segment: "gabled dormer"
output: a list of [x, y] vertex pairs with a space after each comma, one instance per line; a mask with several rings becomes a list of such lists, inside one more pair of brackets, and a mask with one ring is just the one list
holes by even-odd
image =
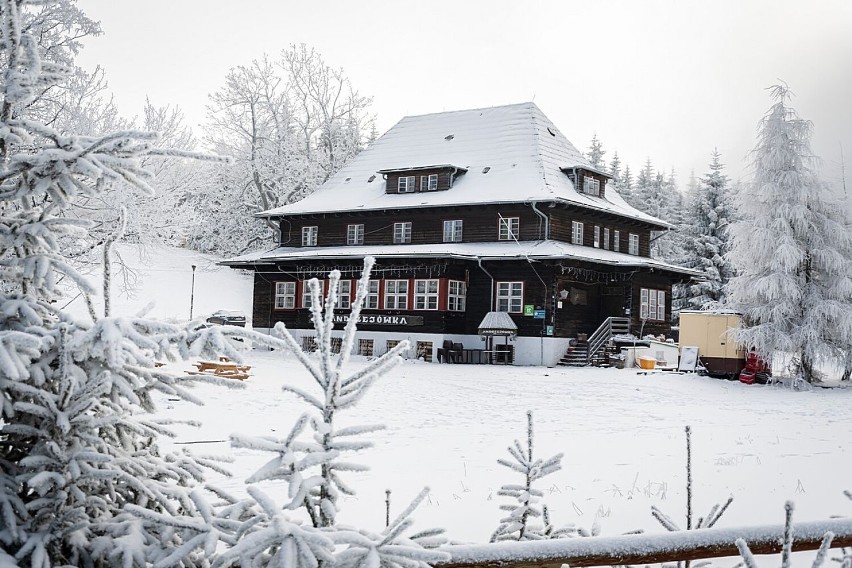
[[468, 170], [457, 166], [445, 164], [419, 167], [400, 168], [379, 170], [377, 173], [381, 174], [386, 181], [386, 194], [399, 194], [450, 190], [458, 176], [462, 175]]
[[605, 198], [606, 183], [612, 176], [587, 166], [577, 166], [573, 167], [565, 167], [559, 168], [569, 177], [577, 192], [588, 195], [598, 197]]

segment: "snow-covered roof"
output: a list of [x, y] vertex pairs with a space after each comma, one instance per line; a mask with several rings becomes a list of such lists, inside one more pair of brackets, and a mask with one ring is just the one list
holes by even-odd
[[[557, 201], [653, 223], [661, 227], [671, 227], [668, 223], [639, 211], [627, 204], [610, 185], [606, 189], [604, 198], [577, 191], [565, 172], [574, 167], [597, 171], [533, 102], [512, 105], [405, 117], [314, 192], [300, 201], [260, 213], [261, 217], [347, 211], [358, 211], [494, 203], [515, 203], [535, 201]], [[409, 171], [436, 164], [451, 165], [468, 171], [456, 178], [451, 190], [388, 195], [380, 172]]]
[[231, 267], [250, 266], [280, 261], [353, 259], [372, 256], [378, 259], [387, 258], [456, 258], [466, 260], [505, 260], [518, 259], [541, 260], [556, 260], [560, 259], [586, 261], [627, 268], [635, 267], [652, 268], [693, 276], [702, 276], [702, 272], [668, 264], [656, 259], [552, 240], [540, 241], [450, 243], [432, 244], [413, 244], [375, 245], [325, 247], [281, 247], [266, 251], [256, 252], [225, 260], [220, 263]]

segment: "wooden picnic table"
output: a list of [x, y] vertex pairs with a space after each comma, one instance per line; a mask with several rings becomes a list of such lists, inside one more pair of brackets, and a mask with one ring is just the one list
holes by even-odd
[[188, 371], [189, 374], [198, 375], [209, 375], [226, 378], [232, 378], [240, 380], [244, 380], [248, 378], [248, 373], [252, 367], [248, 365], [240, 365], [225, 358], [220, 358], [220, 361], [200, 361], [193, 365], [199, 370], [195, 371]]

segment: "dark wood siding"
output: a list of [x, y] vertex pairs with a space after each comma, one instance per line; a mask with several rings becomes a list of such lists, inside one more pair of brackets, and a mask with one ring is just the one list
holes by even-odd
[[[638, 273], [633, 278], [631, 290], [631, 328], [635, 335], [643, 337], [648, 334], [669, 336], [671, 332], [671, 307], [672, 303], [671, 292], [671, 277], [657, 273]], [[640, 309], [640, 288], [663, 290], [666, 294], [665, 321], [654, 321], [648, 320], [642, 325]]]
[[594, 236], [594, 229], [596, 225], [601, 227], [601, 248], [603, 244], [603, 228], [610, 228], [610, 250], [614, 250], [614, 230], [620, 231], [620, 237], [619, 252], [628, 253], [629, 247], [629, 234], [639, 234], [639, 256], [650, 257], [650, 227], [638, 222], [633, 222], [620, 217], [578, 208], [569, 208], [557, 207], [549, 209], [550, 227], [550, 235], [552, 239], [571, 243], [572, 237], [572, 221], [578, 221], [584, 223], [584, 246], [593, 246]]
[[463, 242], [481, 242], [498, 241], [499, 217], [519, 217], [519, 240], [538, 240], [544, 237], [543, 222], [528, 206], [518, 204], [473, 207], [455, 207], [420, 209], [416, 208], [357, 213], [343, 213], [290, 217], [281, 221], [282, 246], [301, 246], [302, 227], [318, 226], [317, 247], [346, 245], [348, 224], [364, 224], [364, 245], [393, 244], [393, 230], [395, 222], [412, 222], [412, 244], [443, 243], [443, 221], [448, 220], [463, 220]]
[[[439, 311], [415, 310], [363, 310], [364, 315], [411, 315], [423, 317], [423, 325], [405, 328], [377, 325], [360, 327], [366, 330], [390, 332], [462, 334], [475, 335], [480, 321], [496, 302], [496, 282], [524, 282], [523, 305], [531, 305], [537, 310], [545, 310], [545, 319], [539, 319], [519, 313], [510, 315], [518, 326], [520, 336], [535, 337], [546, 335], [547, 326], [554, 326], [554, 337], [575, 337], [581, 333], [591, 334], [608, 317], [623, 317], [630, 309], [631, 329], [634, 334], [670, 335], [671, 301], [671, 276], [659, 273], [629, 273], [591, 263], [544, 262], [531, 264], [524, 261], [483, 261], [481, 268], [476, 262], [447, 260], [396, 259], [377, 263], [373, 275], [374, 279], [400, 279], [433, 278], [460, 280], [467, 283], [466, 312], [447, 312], [444, 294]], [[300, 281], [315, 277], [324, 279], [329, 271], [335, 268], [342, 270], [344, 278], [357, 279], [360, 275], [360, 264], [350, 261], [340, 266], [328, 262], [304, 262], [299, 267], [295, 264], [261, 269], [255, 273], [254, 290], [253, 324], [259, 328], [272, 327], [278, 320], [295, 329], [312, 329], [309, 309], [274, 310], [274, 290], [276, 281]], [[640, 288], [663, 290], [666, 294], [665, 322], [646, 321], [643, 329], [640, 314]], [[298, 301], [301, 297], [301, 286], [298, 286]]]

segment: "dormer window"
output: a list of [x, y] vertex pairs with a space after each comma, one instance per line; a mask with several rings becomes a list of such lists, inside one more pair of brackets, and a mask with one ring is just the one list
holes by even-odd
[[587, 194], [591, 195], [600, 196], [600, 181], [594, 177], [588, 176], [584, 176], [583, 181], [583, 192]]
[[379, 174], [385, 176], [386, 181], [385, 192], [395, 194], [436, 192], [450, 190], [456, 180], [467, 172], [466, 168], [450, 164], [438, 164], [434, 165], [428, 165], [378, 170]]
[[429, 175], [424, 175], [420, 177], [421, 182], [420, 191], [434, 191], [438, 189], [438, 174], [431, 174]]
[[398, 180], [398, 193], [407, 193], [415, 191], [415, 184], [416, 176], [401, 176]]

